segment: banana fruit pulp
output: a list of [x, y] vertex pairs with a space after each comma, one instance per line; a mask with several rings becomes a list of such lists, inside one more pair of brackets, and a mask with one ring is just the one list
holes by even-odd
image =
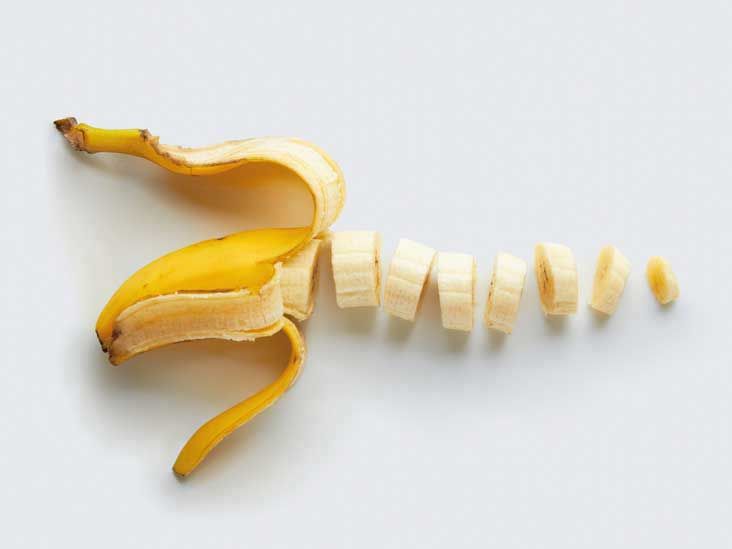
[[430, 272], [435, 254], [435, 250], [424, 245], [407, 239], [401, 239], [390, 265], [384, 289], [384, 310], [391, 315], [407, 320], [413, 321], [420, 305], [425, 285]]
[[381, 269], [380, 260], [381, 238], [378, 233], [371, 231], [346, 231], [333, 233], [331, 244], [331, 259], [337, 304], [340, 308], [361, 307], [379, 307], [381, 300], [380, 292]]
[[214, 175], [251, 163], [268, 163], [286, 168], [299, 177], [312, 195], [314, 215], [310, 226], [281, 229], [262, 229], [242, 232], [222, 238], [204, 241], [163, 256], [132, 275], [113, 295], [97, 319], [96, 332], [103, 349], [112, 363], [118, 364], [140, 353], [171, 343], [206, 338], [217, 338], [238, 341], [252, 340], [285, 330], [292, 345], [291, 359], [279, 378], [269, 386], [204, 424], [183, 447], [174, 466], [174, 473], [185, 476], [190, 473], [224, 437], [275, 402], [295, 381], [303, 363], [305, 348], [299, 330], [284, 314], [304, 319], [311, 313], [319, 243], [313, 238], [328, 228], [341, 212], [345, 198], [345, 186], [340, 169], [322, 150], [304, 141], [290, 138], [268, 138], [233, 141], [201, 148], [187, 148], [162, 144], [146, 130], [108, 130], [77, 123], [72, 117], [54, 122], [57, 128], [75, 149], [91, 153], [116, 152], [145, 158], [173, 172], [192, 175]]
[[652, 292], [660, 304], [665, 305], [675, 300], [679, 297], [680, 293], [678, 282], [676, 277], [668, 261], [662, 257], [656, 256], [650, 259], [647, 265], [646, 273], [648, 282]]
[[518, 313], [520, 303], [523, 292], [527, 270], [527, 263], [521, 259], [506, 253], [499, 253], [495, 259], [489, 289], [484, 316], [486, 326], [508, 334], [512, 332]]
[[322, 241], [318, 239], [314, 239], [309, 242], [298, 252], [284, 262], [281, 271], [280, 282], [284, 312], [299, 321], [304, 320], [310, 317], [314, 308], [314, 297], [318, 279], [318, 259]]
[[447, 329], [466, 331], [471, 331], [473, 327], [475, 294], [476, 268], [476, 262], [474, 257], [466, 254], [440, 252], [438, 256], [437, 264], [438, 268], [438, 291], [441, 313], [442, 326]]
[[592, 297], [590, 303], [591, 308], [611, 316], [616, 310], [630, 272], [631, 265], [628, 259], [614, 246], [607, 246], [602, 249], [598, 258], [594, 277]]
[[542, 308], [546, 315], [567, 315], [576, 313], [578, 304], [578, 280], [576, 264], [572, 251], [564, 245], [552, 243], [540, 243], [535, 248], [535, 270]]

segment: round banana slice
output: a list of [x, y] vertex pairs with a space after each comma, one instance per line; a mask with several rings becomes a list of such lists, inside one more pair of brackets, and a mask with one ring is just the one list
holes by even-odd
[[668, 261], [662, 257], [655, 256], [650, 259], [648, 263], [646, 272], [649, 285], [656, 299], [662, 304], [666, 304], [678, 298], [680, 294], [678, 282], [676, 277]]
[[391, 315], [407, 320], [413, 321], [420, 304], [425, 284], [430, 271], [435, 254], [435, 250], [424, 245], [405, 239], [401, 239], [390, 265], [385, 285], [383, 308]]
[[569, 248], [561, 244], [547, 243], [540, 243], [535, 246], [535, 270], [542, 308], [546, 315], [566, 315], [576, 313], [578, 301], [578, 280], [576, 264], [573, 254]]
[[380, 303], [380, 285], [381, 273], [380, 260], [381, 238], [379, 233], [371, 231], [345, 231], [333, 233], [331, 247], [332, 254], [331, 258], [334, 278], [337, 304], [340, 308], [363, 307], [378, 307]]
[[318, 279], [318, 260], [321, 243], [320, 239], [314, 239], [309, 242], [298, 252], [283, 263], [281, 270], [281, 289], [284, 308], [284, 312], [299, 321], [306, 320], [312, 313], [314, 306], [314, 300]]
[[438, 290], [443, 328], [464, 331], [471, 331], [473, 327], [476, 268], [476, 262], [473, 256], [459, 253], [446, 253], [440, 252], [438, 256]]
[[484, 316], [486, 326], [507, 334], [511, 333], [517, 316], [524, 287], [527, 270], [527, 263], [523, 260], [507, 253], [499, 253], [495, 259]]
[[597, 261], [590, 306], [594, 309], [608, 315], [612, 315], [616, 310], [630, 271], [631, 265], [629, 261], [616, 247], [608, 245], [601, 250]]

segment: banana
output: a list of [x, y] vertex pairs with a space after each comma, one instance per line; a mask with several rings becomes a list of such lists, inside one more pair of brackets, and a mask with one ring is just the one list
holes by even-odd
[[280, 283], [284, 308], [285, 313], [300, 321], [309, 318], [314, 308], [314, 297], [318, 279], [318, 259], [321, 243], [320, 239], [313, 239], [303, 248], [293, 256], [286, 260], [282, 265]]
[[662, 257], [655, 256], [648, 261], [646, 273], [648, 282], [652, 292], [656, 298], [660, 303], [665, 305], [675, 300], [679, 297], [680, 293], [678, 282], [676, 277], [668, 261]]
[[[248, 163], [267, 163], [281, 165], [299, 176], [313, 197], [314, 215], [310, 226], [281, 229], [262, 229], [237, 233], [223, 238], [201, 242], [163, 256], [133, 274], [115, 293], [101, 312], [96, 325], [97, 337], [112, 363], [118, 364], [140, 353], [168, 344], [195, 339], [212, 338], [246, 341], [268, 336], [284, 330], [292, 343], [292, 355], [288, 365], [276, 381], [258, 393], [209, 421], [199, 429], [182, 449], [174, 466], [174, 473], [184, 476], [192, 472], [209, 451], [227, 435], [276, 401], [296, 379], [304, 359], [304, 344], [297, 328], [283, 316], [286, 311], [294, 316], [307, 314], [312, 304], [312, 255], [318, 246], [310, 244], [315, 235], [325, 231], [339, 215], [345, 199], [345, 185], [340, 169], [322, 150], [301, 140], [286, 138], [266, 138], [235, 141], [194, 149], [160, 144], [147, 130], [108, 130], [77, 123], [72, 117], [54, 122], [57, 128], [75, 149], [88, 152], [116, 152], [145, 158], [173, 172], [194, 175], [222, 173]], [[281, 282], [284, 275], [287, 280], [284, 290]]]
[[535, 246], [535, 270], [542, 308], [546, 315], [566, 315], [576, 313], [578, 301], [578, 281], [577, 270], [574, 256], [570, 249], [564, 245], [551, 243], [540, 243]]
[[517, 316], [524, 287], [527, 270], [527, 263], [523, 260], [507, 253], [499, 253], [495, 259], [489, 289], [484, 317], [485, 324], [489, 327], [507, 334], [511, 334]]
[[476, 262], [473, 256], [459, 253], [450, 253], [440, 252], [438, 256], [437, 264], [438, 268], [438, 292], [441, 311], [442, 326], [447, 329], [466, 331], [471, 331], [473, 327], [476, 268]]
[[612, 315], [616, 310], [630, 272], [631, 265], [628, 259], [614, 246], [605, 246], [601, 251], [597, 261], [590, 307], [607, 315]]
[[435, 250], [424, 245], [405, 239], [401, 239], [390, 265], [384, 289], [384, 310], [394, 316], [407, 320], [413, 321], [420, 304], [425, 284], [430, 271], [435, 254]]
[[331, 256], [337, 304], [340, 308], [361, 307], [378, 307], [380, 303], [380, 260], [381, 238], [378, 233], [370, 231], [345, 231], [332, 234]]

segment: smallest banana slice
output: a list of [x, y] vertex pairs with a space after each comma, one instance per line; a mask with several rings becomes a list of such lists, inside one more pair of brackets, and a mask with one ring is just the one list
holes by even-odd
[[438, 256], [438, 290], [443, 328], [464, 331], [471, 331], [473, 327], [476, 266], [476, 262], [473, 256], [459, 253], [446, 253], [440, 252]]
[[524, 287], [527, 270], [527, 263], [521, 259], [506, 253], [499, 253], [496, 257], [491, 278], [484, 317], [485, 324], [489, 327], [507, 334], [511, 333], [517, 316]]
[[337, 304], [340, 308], [361, 307], [378, 307], [380, 303], [380, 260], [381, 238], [379, 233], [371, 231], [345, 231], [332, 234], [331, 257]]
[[594, 277], [592, 297], [590, 303], [591, 308], [611, 316], [616, 310], [630, 271], [631, 265], [629, 261], [616, 247], [608, 245], [601, 250], [598, 258]]
[[318, 259], [321, 241], [317, 239], [313, 239], [304, 246], [301, 250], [284, 262], [282, 266], [280, 282], [285, 313], [300, 321], [308, 319], [313, 312], [315, 291], [318, 280]]
[[564, 245], [551, 243], [540, 243], [535, 246], [535, 270], [542, 308], [546, 315], [567, 315], [576, 313], [578, 302], [578, 279], [575, 259], [571, 250]]
[[655, 256], [650, 259], [647, 265], [646, 273], [649, 285], [654, 295], [659, 302], [664, 305], [678, 298], [680, 294], [678, 282], [676, 277], [668, 261], [662, 257]]
[[405, 239], [401, 239], [390, 265], [385, 285], [384, 296], [384, 309], [391, 315], [407, 320], [413, 321], [420, 304], [425, 284], [429, 275], [436, 251], [422, 244]]

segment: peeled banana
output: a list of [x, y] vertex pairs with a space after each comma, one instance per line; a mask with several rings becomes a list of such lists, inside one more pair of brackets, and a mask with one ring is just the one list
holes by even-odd
[[459, 253], [448, 253], [440, 252], [438, 256], [437, 264], [438, 270], [438, 290], [443, 328], [464, 331], [471, 331], [473, 327], [476, 268], [476, 263], [473, 256]]
[[289, 315], [298, 320], [305, 320], [311, 316], [314, 306], [314, 299], [318, 278], [318, 258], [321, 245], [321, 239], [314, 239], [309, 242], [298, 252], [286, 260], [282, 265], [280, 280], [284, 309], [284, 313]]
[[391, 262], [385, 284], [383, 309], [394, 316], [410, 321], [414, 320], [422, 298], [424, 287], [430, 272], [435, 254], [435, 250], [424, 245], [407, 239], [401, 239]]
[[381, 238], [378, 233], [371, 231], [346, 231], [334, 233], [331, 238], [331, 256], [337, 304], [340, 308], [361, 307], [379, 307], [381, 288], [380, 289], [381, 269], [380, 260]]
[[508, 334], [512, 332], [517, 316], [524, 287], [527, 270], [527, 263], [521, 259], [506, 253], [499, 253], [495, 259], [489, 289], [484, 316], [486, 326]]
[[535, 270], [542, 308], [546, 315], [567, 315], [576, 313], [578, 302], [578, 281], [577, 270], [574, 256], [570, 249], [564, 245], [551, 243], [540, 243], [535, 246]]
[[655, 256], [650, 259], [648, 263], [646, 272], [649, 285], [658, 302], [665, 305], [678, 298], [680, 294], [678, 282], [676, 277], [668, 261], [662, 257]]
[[314, 216], [310, 226], [281, 229], [263, 229], [244, 232], [192, 245], [162, 257], [133, 274], [114, 294], [100, 314], [96, 328], [98, 339], [113, 364], [118, 364], [142, 352], [175, 342], [206, 338], [219, 338], [237, 341], [252, 340], [285, 330], [292, 343], [292, 358], [279, 378], [268, 387], [211, 420], [199, 429], [182, 449], [174, 467], [175, 474], [188, 475], [213, 447], [231, 432], [273, 403], [296, 379], [304, 357], [304, 344], [298, 330], [283, 314], [287, 311], [295, 317], [307, 317], [312, 306], [312, 291], [317, 245], [310, 243], [338, 217], [345, 198], [345, 186], [340, 169], [322, 150], [301, 140], [286, 138], [266, 138], [235, 141], [194, 149], [160, 144], [147, 130], [108, 130], [77, 123], [72, 117], [54, 122], [57, 128], [75, 149], [88, 152], [116, 152], [146, 158], [174, 172], [193, 175], [217, 174], [251, 162], [279, 164], [300, 177], [313, 196]]
[[592, 297], [589, 305], [596, 310], [611, 316], [616, 310], [630, 272], [630, 262], [615, 246], [607, 246], [602, 249], [598, 258], [594, 277]]

